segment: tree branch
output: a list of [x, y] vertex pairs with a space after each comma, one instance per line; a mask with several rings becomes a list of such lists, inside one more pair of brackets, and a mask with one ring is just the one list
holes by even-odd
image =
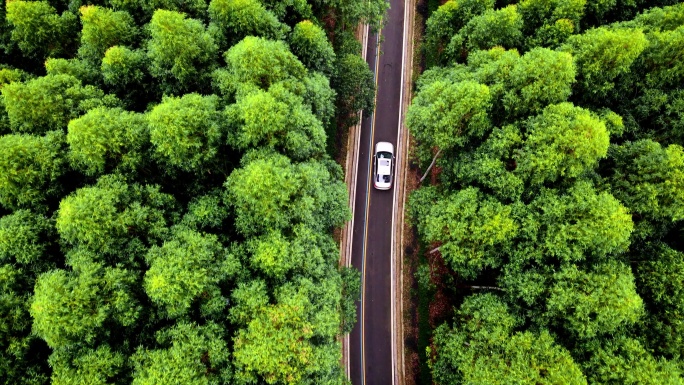
[[437, 159], [441, 152], [441, 149], [439, 149], [433, 158], [432, 162], [431, 163], [425, 173], [420, 180], [421, 184], [423, 181], [427, 176], [431, 169], [434, 165]]
[[471, 289], [482, 290], [490, 290], [505, 291], [505, 289], [493, 286], [464, 286]]

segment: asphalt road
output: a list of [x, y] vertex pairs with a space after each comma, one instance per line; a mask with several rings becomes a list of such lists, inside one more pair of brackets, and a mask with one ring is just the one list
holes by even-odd
[[391, 0], [386, 23], [381, 32], [381, 47], [378, 55], [376, 34], [369, 36], [367, 60], [371, 69], [376, 73], [377, 94], [374, 114], [365, 114], [361, 127], [357, 182], [355, 194], [356, 206], [352, 239], [352, 264], [363, 273], [362, 300], [357, 309], [359, 322], [350, 334], [350, 375], [353, 385], [393, 385], [393, 369], [391, 335], [391, 240], [394, 188], [398, 187], [396, 179], [392, 190], [380, 191], [373, 188], [369, 178], [373, 147], [379, 140], [393, 143], [396, 149], [399, 123], [402, 76], [402, 59], [404, 24], [404, 0]]

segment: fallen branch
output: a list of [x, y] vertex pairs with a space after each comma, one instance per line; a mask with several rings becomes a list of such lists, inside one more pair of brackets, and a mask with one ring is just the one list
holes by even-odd
[[432, 162], [431, 163], [425, 173], [420, 180], [421, 184], [423, 181], [427, 176], [431, 169], [434, 165], [437, 159], [441, 152], [441, 149], [439, 149], [433, 158]]
[[505, 289], [493, 286], [464, 286], [471, 289], [482, 290], [490, 290], [505, 291]]

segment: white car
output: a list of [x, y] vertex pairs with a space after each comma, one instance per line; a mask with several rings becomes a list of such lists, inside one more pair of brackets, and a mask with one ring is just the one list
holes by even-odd
[[388, 190], [392, 187], [394, 168], [394, 146], [388, 142], [378, 142], [375, 146], [375, 151], [373, 159], [373, 165], [374, 169], [373, 176], [374, 187], [379, 190]]

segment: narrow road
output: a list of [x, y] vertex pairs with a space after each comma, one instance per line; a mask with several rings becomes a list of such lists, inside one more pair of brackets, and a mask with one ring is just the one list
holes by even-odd
[[381, 32], [381, 46], [378, 53], [377, 35], [371, 34], [368, 39], [367, 60], [376, 77], [377, 92], [375, 112], [364, 117], [362, 122], [355, 199], [354, 225], [352, 237], [352, 265], [362, 272], [362, 300], [357, 309], [359, 321], [349, 337], [350, 359], [350, 375], [353, 385], [384, 385], [395, 384], [396, 363], [392, 335], [392, 263], [391, 256], [392, 248], [393, 210], [396, 206], [394, 190], [400, 186], [399, 181], [395, 179], [393, 188], [388, 191], [380, 191], [373, 188], [369, 176], [372, 172], [372, 158], [374, 145], [379, 141], [392, 142], [397, 149], [397, 143], [402, 93], [402, 76], [404, 33], [404, 0], [391, 0], [386, 23]]

